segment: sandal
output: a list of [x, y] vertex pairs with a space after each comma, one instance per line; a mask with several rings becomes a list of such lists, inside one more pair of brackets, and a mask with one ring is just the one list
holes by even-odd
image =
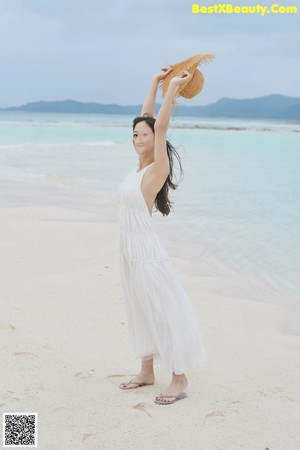
[[[125, 390], [136, 389], [136, 388], [148, 385], [148, 384], [145, 383], [133, 382], [133, 378], [132, 380], [126, 383], [127, 382], [124, 382], [119, 385], [120, 389]], [[130, 384], [136, 384], [136, 387], [130, 388], [127, 389], [126, 386]]]
[[164, 405], [167, 404], [172, 404], [179, 400], [183, 399], [187, 397], [187, 394], [184, 392], [182, 392], [177, 395], [178, 396], [173, 395], [167, 396], [163, 396], [161, 395], [157, 397], [156, 398], [160, 397], [161, 398], [174, 398], [174, 399], [169, 401], [157, 400], [155, 398], [154, 402], [155, 403]]

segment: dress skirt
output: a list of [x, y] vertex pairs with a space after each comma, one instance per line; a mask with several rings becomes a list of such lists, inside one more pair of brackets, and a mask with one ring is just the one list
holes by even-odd
[[177, 374], [181, 374], [201, 364], [207, 358], [197, 318], [192, 305], [184, 289], [178, 279], [175, 269], [164, 245], [154, 229], [152, 219], [150, 215], [141, 190], [141, 184], [142, 178], [148, 166], [139, 171], [132, 171], [118, 187], [118, 193], [120, 206], [119, 213], [120, 237], [120, 273], [129, 333], [136, 358], [143, 360], [152, 359], [162, 361], [168, 370]]

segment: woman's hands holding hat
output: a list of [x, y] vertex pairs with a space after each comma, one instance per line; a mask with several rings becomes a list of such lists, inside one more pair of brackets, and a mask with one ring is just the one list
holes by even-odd
[[178, 75], [173, 77], [170, 81], [169, 86], [169, 90], [171, 87], [171, 89], [175, 87], [174, 94], [174, 95], [178, 95], [178, 91], [179, 93], [184, 87], [188, 85], [188, 84], [192, 78], [192, 75], [186, 70], [182, 70], [180, 74]]
[[160, 73], [153, 76], [153, 80], [154, 79], [158, 82], [159, 82], [166, 78], [169, 73], [173, 70], [173, 67], [169, 66], [170, 67], [165, 67], [161, 69], [163, 72], [164, 73]]
[[191, 80], [192, 76], [187, 70], [182, 70], [181, 74], [172, 78], [170, 82], [170, 84], [177, 86], [179, 86], [183, 84], [186, 84]]
[[[176, 90], [178, 91], [178, 89], [181, 85], [187, 85], [192, 78], [192, 74], [186, 70], [182, 70], [180, 74], [171, 78], [170, 83], [170, 84], [178, 88]], [[173, 71], [173, 67], [171, 66], [170, 66], [160, 69], [164, 72], [154, 75], [153, 78], [156, 82], [160, 83]]]

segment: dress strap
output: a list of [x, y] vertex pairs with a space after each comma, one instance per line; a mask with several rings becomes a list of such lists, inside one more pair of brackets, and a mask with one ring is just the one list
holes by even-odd
[[[148, 167], [154, 163], [154, 160], [153, 162], [149, 164], [143, 168], [137, 171], [136, 172], [136, 173], [140, 173], [146, 169]], [[137, 167], [138, 169], [138, 166]]]

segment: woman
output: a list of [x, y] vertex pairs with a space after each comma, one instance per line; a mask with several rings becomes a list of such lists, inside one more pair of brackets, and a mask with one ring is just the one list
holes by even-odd
[[153, 402], [160, 404], [169, 404], [186, 397], [185, 390], [188, 384], [185, 372], [200, 364], [206, 356], [195, 314], [187, 295], [177, 279], [175, 271], [164, 246], [154, 229], [152, 221], [152, 212], [153, 204], [164, 215], [169, 215], [171, 203], [168, 197], [169, 186], [175, 190], [176, 186], [172, 181], [173, 170], [173, 155], [179, 156], [166, 138], [173, 102], [180, 86], [191, 78], [190, 72], [182, 71], [181, 75], [172, 78], [168, 90], [156, 119], [153, 118], [156, 94], [159, 83], [173, 70], [169, 67], [162, 69], [163, 73], [154, 76], [141, 112], [141, 116], [134, 119], [133, 126], [133, 145], [139, 157], [139, 166], [127, 175], [118, 188], [120, 208], [119, 213], [120, 235], [120, 271], [129, 331], [136, 357], [141, 360], [141, 371], [131, 381], [122, 383], [119, 388], [126, 390], [153, 384], [155, 380], [153, 360], [161, 360], [172, 375], [171, 383]]

